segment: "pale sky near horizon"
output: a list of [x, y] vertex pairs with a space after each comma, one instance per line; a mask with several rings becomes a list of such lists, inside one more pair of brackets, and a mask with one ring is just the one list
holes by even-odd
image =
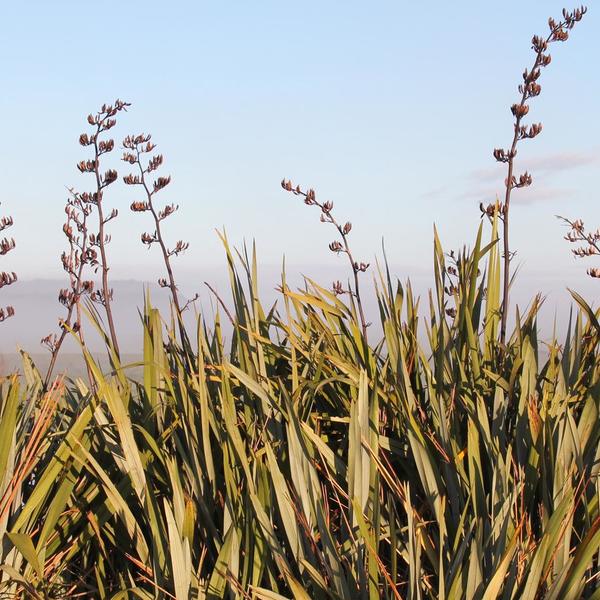
[[[352, 243], [358, 256], [373, 263], [384, 237], [389, 258], [400, 278], [431, 272], [432, 227], [435, 222], [447, 250], [472, 242], [479, 219], [479, 201], [490, 202], [501, 189], [505, 170], [492, 159], [492, 148], [507, 145], [512, 133], [509, 107], [516, 99], [522, 71], [532, 63], [530, 40], [534, 33], [546, 33], [548, 16], [559, 17], [563, 4], [555, 1], [449, 2], [251, 2], [66, 2], [6, 2], [0, 32], [2, 136], [0, 214], [12, 214], [17, 249], [1, 259], [1, 270], [16, 271], [20, 279], [63, 278], [59, 257], [65, 243], [61, 232], [66, 185], [85, 191], [90, 181], [74, 167], [86, 154], [76, 140], [86, 128], [85, 115], [118, 97], [133, 103], [113, 131], [117, 145], [130, 132], [151, 132], [165, 158], [163, 173], [174, 177], [163, 199], [180, 205], [181, 211], [168, 221], [167, 236], [190, 241], [190, 251], [176, 263], [183, 279], [194, 280], [225, 261], [214, 229], [224, 226], [233, 244], [255, 238], [261, 264], [278, 265], [285, 253], [287, 264], [310, 273], [311, 264], [344, 271], [345, 265], [326, 248], [333, 232], [318, 222], [318, 213], [278, 186], [284, 176], [334, 202], [338, 219], [353, 221]], [[600, 224], [600, 122], [598, 118], [600, 38], [600, 12], [593, 6], [566, 43], [551, 45], [552, 63], [541, 75], [542, 95], [531, 102], [530, 121], [544, 123], [542, 135], [521, 145], [516, 169], [533, 173], [534, 187], [514, 196], [512, 238], [525, 279], [553, 287], [584, 279], [586, 267], [600, 265], [573, 260], [556, 214], [584, 218], [593, 228]], [[162, 274], [157, 253], [141, 246], [138, 235], [150, 226], [144, 216], [127, 210], [135, 195], [119, 181], [106, 193], [106, 205], [119, 208], [122, 216], [110, 225], [112, 275], [116, 278], [154, 279]], [[105, 164], [127, 172], [116, 150]]]

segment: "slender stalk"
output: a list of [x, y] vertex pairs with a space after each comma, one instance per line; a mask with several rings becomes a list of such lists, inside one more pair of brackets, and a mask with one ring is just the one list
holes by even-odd
[[161, 250], [168, 278], [168, 284], [172, 297], [177, 316], [181, 341], [183, 345], [186, 336], [182, 321], [182, 311], [177, 288], [171, 263], [171, 255], [165, 243], [161, 227], [161, 220], [153, 204], [152, 199], [153, 195], [147, 184], [146, 177], [146, 172], [141, 164], [139, 147], [136, 149], [137, 157], [137, 163], [140, 173], [140, 180], [146, 195], [149, 208], [155, 223], [156, 238]]
[[146, 172], [142, 166], [140, 159], [140, 152], [137, 148], [137, 163], [140, 173], [140, 180], [145, 193], [150, 211], [154, 220], [154, 225], [156, 232], [156, 238], [162, 253], [169, 280], [169, 287], [178, 316], [181, 316], [181, 306], [179, 302], [179, 296], [175, 282], [175, 278], [171, 264], [171, 256], [168, 249], [162, 234], [160, 220], [152, 202], [152, 194], [146, 180]]
[[[61, 321], [61, 333], [58, 337], [50, 335], [43, 339], [42, 343], [49, 348], [51, 355], [50, 362], [44, 380], [44, 389], [48, 390], [54, 369], [63, 343], [70, 329], [76, 330], [82, 346], [85, 347], [81, 317], [80, 298], [86, 293], [90, 293], [92, 289], [92, 283], [83, 280], [84, 268], [88, 262], [87, 257], [89, 250], [89, 241], [87, 220], [91, 212], [91, 208], [78, 195], [69, 190], [74, 197], [67, 203], [67, 220], [63, 230], [69, 241], [69, 256], [63, 254], [63, 266], [69, 275], [70, 290], [60, 290], [59, 301], [67, 306], [67, 314], [65, 319]], [[73, 223], [81, 234], [81, 239], [73, 234]], [[88, 365], [88, 373], [90, 384], [93, 387], [93, 379]], [[75, 323], [73, 326], [73, 316], [75, 312]], [[79, 210], [79, 217], [74, 211]]]
[[[105, 235], [105, 225], [107, 221], [104, 216], [102, 200], [104, 184], [103, 184], [99, 170], [99, 159], [100, 155], [98, 145], [97, 134], [94, 140], [95, 164], [94, 174], [96, 179], [97, 209], [99, 226], [98, 227], [98, 239], [97, 241], [100, 253], [102, 274], [101, 278], [103, 303], [106, 313], [111, 341], [118, 357], [120, 355], [117, 335], [111, 306], [112, 298], [112, 291], [109, 287], [108, 280], [108, 275], [109, 269], [106, 248], [107, 239]], [[101, 125], [98, 123], [98, 134], [101, 130]]]
[[367, 341], [367, 332], [368, 324], [365, 317], [360, 291], [358, 273], [362, 271], [362, 270], [356, 261], [355, 261], [351, 252], [347, 237], [342, 228], [337, 222], [333, 221], [334, 226], [336, 227], [343, 241], [346, 255], [347, 255], [352, 268], [354, 283], [354, 296], [356, 300], [363, 334], [365, 341]]
[[[509, 299], [510, 277], [510, 266], [511, 258], [509, 239], [509, 223], [511, 194], [514, 187], [514, 159], [516, 155], [518, 141], [520, 140], [521, 122], [524, 115], [519, 112], [515, 115], [514, 130], [514, 134], [508, 155], [507, 168], [507, 176], [505, 182], [505, 193], [502, 217], [503, 223], [503, 260], [504, 264], [503, 277], [503, 290], [501, 314], [501, 329], [500, 338], [501, 344], [505, 344]], [[542, 53], [538, 52], [531, 72], [533, 72], [539, 69]], [[528, 92], [527, 87], [525, 87], [518, 105], [523, 106], [528, 96]]]
[[305, 204], [310, 205], [315, 205], [321, 209], [321, 221], [332, 224], [337, 230], [342, 240], [343, 244], [341, 244], [337, 241], [332, 242], [329, 246], [330, 250], [337, 253], [343, 252], [347, 255], [353, 274], [354, 288], [349, 290], [345, 290], [339, 281], [334, 283], [333, 290], [337, 295], [348, 293], [356, 300], [362, 332], [365, 342], [368, 342], [367, 330], [368, 326], [365, 316], [360, 291], [359, 280], [358, 273], [367, 271], [369, 263], [357, 262], [353, 257], [348, 240], [348, 235], [352, 228], [352, 223], [346, 222], [342, 227], [332, 215], [333, 203], [329, 202], [320, 203], [316, 198], [314, 190], [310, 189], [306, 192], [302, 191], [299, 186], [293, 187], [290, 181], [284, 180], [280, 183], [285, 190], [304, 197]]

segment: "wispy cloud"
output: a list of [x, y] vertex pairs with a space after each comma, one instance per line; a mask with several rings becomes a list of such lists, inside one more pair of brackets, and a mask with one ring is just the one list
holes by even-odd
[[[594, 148], [584, 152], [561, 152], [520, 160], [517, 164], [517, 175], [526, 170], [533, 175], [533, 186], [516, 190], [513, 196], [514, 202], [523, 205], [560, 199], [568, 201], [581, 191], [571, 187], [552, 185], [552, 177], [577, 169], [600, 164], [600, 148]], [[453, 197], [458, 200], [478, 201], [487, 204], [494, 201], [498, 195], [501, 200], [504, 195], [504, 180], [506, 173], [505, 165], [496, 164], [486, 168], [474, 170], [466, 175], [462, 182], [458, 181], [455, 185], [445, 185], [434, 187], [419, 194], [419, 200], [435, 200]], [[457, 189], [462, 187], [462, 193]]]
[[449, 189], [447, 185], [443, 185], [445, 186], [440, 186], [424, 192], [418, 196], [419, 198], [425, 200], [437, 199], [438, 198], [448, 194]]
[[[584, 152], [565, 152], [552, 154], [523, 160], [519, 162], [519, 172], [526, 170], [534, 174], [534, 176], [556, 174], [587, 166], [600, 164], [600, 149], [595, 148]], [[476, 181], [480, 183], [488, 183], [501, 181], [505, 174], [505, 169], [502, 169], [501, 165], [496, 165], [491, 167], [472, 171], [468, 177], [471, 181]]]
[[[540, 202], [545, 202], [560, 199], [566, 201], [571, 199], [578, 193], [576, 189], [541, 185], [534, 185], [530, 187], [517, 190], [512, 197], [512, 203], [519, 205], [528, 205]], [[495, 190], [491, 187], [480, 186], [469, 190], [459, 196], [459, 199], [464, 200], [477, 201], [486, 204], [493, 202], [497, 195], [502, 201], [502, 194], [503, 190], [499, 187]]]

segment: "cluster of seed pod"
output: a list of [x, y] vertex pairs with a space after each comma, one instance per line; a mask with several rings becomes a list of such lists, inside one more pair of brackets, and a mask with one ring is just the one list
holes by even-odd
[[14, 316], [15, 312], [13, 307], [9, 305], [10, 306], [8, 306], [4, 308], [0, 308], [0, 322], [2, 322], [11, 317]]
[[511, 177], [510, 180], [505, 180], [505, 186], [513, 188], [521, 188], [530, 186], [532, 183], [532, 176], [526, 171], [520, 175], [518, 179], [514, 176]]
[[501, 220], [503, 218], [504, 210], [504, 205], [498, 200], [495, 201], [497, 202], [491, 203], [486, 206], [481, 202], [479, 206], [481, 214], [481, 217], [487, 216], [489, 219], [493, 219], [496, 214]]
[[[146, 179], [146, 175], [155, 171], [162, 165], [164, 160], [162, 154], [151, 155], [143, 166], [142, 163], [142, 155], [151, 153], [157, 146], [151, 141], [151, 134], [128, 135], [123, 141], [123, 146], [126, 150], [121, 157], [123, 161], [138, 167], [140, 173], [130, 174], [123, 177], [123, 181], [127, 185], [142, 187], [146, 196], [145, 200], [133, 202], [130, 207], [133, 212], [144, 212], [148, 211], [152, 213], [157, 224], [177, 211], [180, 206], [173, 204], [166, 205], [161, 209], [156, 209], [154, 205], [154, 196], [169, 185], [171, 181], [171, 176], [162, 176], [157, 178], [150, 184]], [[155, 243], [161, 243], [162, 235], [159, 227], [152, 233], [145, 232], [140, 236], [143, 244], [150, 246]], [[189, 248], [189, 243], [179, 240], [173, 248], [165, 250], [168, 256], [178, 255]]]
[[109, 287], [108, 294], [105, 294], [104, 289], [97, 289], [93, 291], [90, 295], [90, 299], [94, 302], [106, 307], [108, 303], [112, 302], [113, 298], [113, 289]]
[[[459, 286], [458, 282], [459, 278], [459, 273], [461, 266], [461, 255], [456, 256], [454, 251], [450, 251], [447, 255], [452, 264], [446, 268], [446, 275], [449, 281], [449, 284], [444, 286], [444, 294], [450, 298], [448, 299], [456, 300], [457, 295], [459, 290]], [[455, 307], [449, 307], [445, 309], [446, 314], [452, 319], [456, 317], [457, 311]]]
[[[564, 237], [565, 240], [573, 244], [580, 244], [576, 247], [570, 250], [576, 258], [584, 258], [592, 256], [600, 255], [600, 228], [593, 231], [587, 231], [584, 222], [580, 219], [572, 221], [563, 217], [557, 217], [562, 220], [569, 226], [570, 230]], [[600, 278], [600, 269], [596, 268], [589, 268], [586, 273], [591, 277], [596, 278]]]
[[[572, 29], [577, 22], [581, 20], [587, 11], [584, 6], [571, 12], [563, 10], [563, 20], [557, 23], [554, 19], [550, 18], [548, 22], [550, 31], [546, 37], [536, 35], [532, 39], [532, 48], [535, 54], [534, 64], [531, 70], [525, 69], [522, 76], [524, 82], [518, 86], [518, 90], [521, 95], [520, 101], [511, 105], [510, 110], [515, 119], [515, 135], [513, 144], [510, 150], [499, 148], [494, 149], [493, 153], [494, 157], [498, 162], [511, 163], [516, 155], [516, 141], [534, 138], [542, 132], [542, 124], [538, 123], [527, 126], [522, 125], [521, 121], [529, 112], [529, 106], [526, 102], [532, 98], [539, 96], [541, 92], [541, 87], [538, 81], [541, 75], [541, 69], [549, 65], [551, 61], [551, 57], [547, 50], [550, 43], [568, 39], [568, 30]], [[508, 182], [513, 185], [512, 177]], [[513, 187], [523, 187], [521, 184]]]
[[[134, 212], [150, 212], [153, 218], [155, 228], [153, 232], [145, 232], [141, 234], [141, 242], [150, 248], [153, 244], [158, 244], [161, 249], [168, 277], [162, 277], [158, 279], [159, 286], [170, 289], [176, 311], [180, 314], [189, 304], [197, 299], [197, 295], [182, 307], [171, 263], [171, 258], [185, 252], [189, 247], [189, 243], [182, 240], [177, 241], [174, 246], [168, 247], [164, 239], [161, 225], [163, 221], [178, 211], [179, 206], [173, 203], [164, 205], [161, 209], [155, 206], [155, 196], [171, 183], [171, 176], [160, 176], [152, 181], [148, 181], [148, 176], [159, 169], [164, 161], [162, 154], [151, 154], [157, 146], [151, 140], [151, 134], [128, 135], [123, 141], [124, 152], [122, 156], [123, 161], [137, 168], [137, 172], [126, 175], [122, 178], [126, 185], [141, 187], [145, 199], [133, 201], [129, 208]], [[183, 341], [184, 331], [181, 325], [180, 332]]]
[[[55, 333], [51, 333], [44, 337], [40, 341], [41, 345], [45, 346], [51, 354], [57, 353], [58, 343], [58, 337]], [[61, 325], [62, 327], [62, 322]]]
[[[588, 9], [583, 6], [572, 11], [563, 10], [563, 18], [559, 23], [551, 17], [548, 22], [550, 32], [546, 37], [534, 35], [532, 39], [532, 48], [535, 54], [535, 60], [531, 70], [525, 69], [522, 76], [524, 82], [518, 86], [518, 90], [521, 95], [520, 101], [511, 105], [510, 110], [515, 119], [515, 139], [519, 140], [536, 137], [542, 130], [542, 123], [533, 124], [528, 127], [521, 125], [521, 119], [529, 113], [529, 105], [525, 103], [530, 99], [539, 96], [541, 92], [541, 87], [538, 81], [541, 75], [541, 69], [551, 64], [551, 55], [546, 52], [550, 43], [568, 40], [568, 32], [581, 20]], [[516, 155], [516, 144], [509, 150], [498, 148], [494, 149], [493, 154], [496, 160], [500, 162], [511, 162]]]
[[[17, 281], [17, 276], [15, 272], [6, 272], [0, 271], [0, 288], [11, 285]], [[0, 240], [0, 255], [5, 255], [15, 248], [15, 242], [13, 238], [4, 237], [4, 238]], [[0, 219], [0, 233], [13, 226], [14, 225], [12, 216], [5, 216]], [[4, 321], [15, 314], [13, 306], [8, 306], [4, 308], [0, 308], [0, 322]]]

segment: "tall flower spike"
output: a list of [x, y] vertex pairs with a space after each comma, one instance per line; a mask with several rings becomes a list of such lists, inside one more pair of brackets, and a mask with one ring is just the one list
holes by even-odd
[[153, 182], [149, 182], [148, 175], [158, 170], [162, 165], [164, 161], [162, 154], [155, 154], [147, 157], [157, 146], [151, 141], [151, 134], [127, 135], [123, 141], [124, 152], [123, 161], [133, 166], [138, 172], [124, 176], [124, 182], [129, 185], [139, 185], [145, 196], [145, 200], [132, 202], [131, 207], [132, 212], [149, 212], [153, 218], [155, 230], [153, 234], [143, 233], [140, 240], [150, 248], [154, 243], [158, 244], [161, 250], [167, 275], [158, 279], [159, 286], [170, 290], [179, 326], [180, 340], [184, 346], [188, 343], [182, 319], [182, 314], [189, 304], [189, 301], [182, 305], [172, 266], [171, 259], [188, 249], [189, 244], [183, 240], [177, 241], [174, 247], [169, 248], [165, 241], [162, 228], [162, 222], [178, 210], [179, 206], [172, 203], [159, 208], [155, 204], [157, 194], [166, 188], [171, 182], [171, 176], [158, 176]]
[[551, 56], [547, 53], [550, 43], [568, 40], [568, 30], [572, 29], [575, 23], [581, 20], [587, 9], [582, 7], [571, 12], [563, 10], [563, 19], [559, 22], [552, 18], [548, 20], [550, 32], [546, 37], [534, 35], [531, 41], [534, 56], [534, 60], [531, 69], [525, 69], [522, 75], [523, 83], [518, 86], [520, 97], [519, 101], [511, 105], [510, 109], [514, 118], [512, 142], [508, 150], [497, 148], [493, 150], [493, 155], [496, 161], [507, 165], [507, 174], [505, 180], [504, 200], [500, 216], [502, 221], [503, 235], [503, 275], [500, 336], [500, 341], [503, 346], [506, 340], [506, 329], [509, 305], [510, 269], [511, 258], [515, 253], [510, 251], [509, 236], [509, 223], [511, 196], [513, 190], [531, 185], [532, 181], [531, 175], [527, 171], [517, 179], [514, 173], [514, 159], [516, 155], [518, 142], [525, 139], [532, 139], [542, 132], [542, 123], [526, 126], [521, 121], [529, 114], [530, 108], [528, 101], [540, 95], [542, 88], [538, 82], [542, 69], [551, 63]]
[[[91, 133], [82, 133], [79, 138], [80, 144], [85, 147], [91, 147], [94, 155], [92, 159], [83, 160], [78, 163], [78, 169], [83, 173], [89, 173], [94, 176], [95, 184], [95, 190], [90, 193], [81, 194], [79, 198], [83, 204], [94, 210], [97, 217], [98, 231], [97, 235], [88, 234], [88, 245], [97, 247], [99, 251], [99, 257], [87, 262], [96, 271], [101, 269], [101, 289], [90, 295], [91, 299], [103, 305], [106, 314], [110, 337], [115, 352], [119, 356], [119, 347], [111, 305], [112, 297], [112, 291], [109, 286], [108, 279], [109, 268], [106, 247], [111, 237], [104, 231], [107, 223], [117, 217], [118, 213], [115, 209], [105, 213], [104, 196], [106, 189], [118, 179], [118, 172], [114, 169], [107, 169], [103, 174], [100, 170], [101, 157], [113, 151], [115, 144], [113, 138], [107, 138], [103, 135], [117, 124], [116, 116], [122, 111], [126, 111], [130, 104], [118, 99], [112, 104], [103, 104], [100, 110], [94, 115], [90, 114], [87, 119], [88, 124], [93, 128]], [[87, 251], [82, 253], [82, 257], [87, 257]]]
[[335, 240], [328, 245], [331, 252], [338, 253], [346, 253], [353, 273], [354, 283], [354, 289], [344, 290], [340, 282], [334, 282], [333, 289], [334, 294], [339, 295], [346, 293], [350, 294], [356, 301], [359, 313], [360, 323], [365, 341], [367, 340], [367, 330], [368, 324], [365, 318], [360, 292], [359, 279], [359, 273], [364, 272], [369, 268], [369, 263], [359, 262], [354, 260], [348, 240], [348, 236], [352, 229], [352, 225], [349, 221], [342, 225], [337, 222], [332, 213], [333, 209], [333, 202], [327, 201], [322, 203], [317, 200], [316, 192], [312, 188], [304, 192], [298, 184], [295, 188], [291, 181], [284, 178], [281, 182], [281, 186], [285, 190], [303, 198], [306, 205], [315, 205], [321, 210], [320, 221], [324, 223], [329, 223], [335, 227], [339, 235], [341, 241]]

